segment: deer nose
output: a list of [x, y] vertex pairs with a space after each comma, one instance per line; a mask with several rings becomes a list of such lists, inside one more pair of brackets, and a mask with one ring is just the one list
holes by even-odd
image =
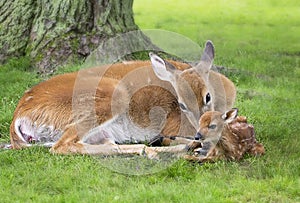
[[203, 137], [201, 133], [199, 132], [197, 132], [194, 138], [195, 140], [199, 140], [204, 138]]

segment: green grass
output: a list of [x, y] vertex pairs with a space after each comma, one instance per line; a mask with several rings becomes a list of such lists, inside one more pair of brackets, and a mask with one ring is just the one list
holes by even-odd
[[[238, 91], [236, 106], [241, 114], [247, 116], [249, 121], [254, 124], [257, 137], [266, 147], [266, 155], [259, 158], [247, 157], [240, 162], [218, 162], [214, 164], [197, 165], [180, 160], [158, 173], [140, 176], [132, 176], [114, 172], [107, 167], [106, 162], [113, 163], [121, 158], [113, 158], [112, 162], [104, 158], [97, 159], [87, 156], [63, 156], [51, 155], [47, 150], [38, 147], [19, 151], [0, 151], [0, 202], [300, 202], [300, 128], [299, 124], [300, 108], [299, 86], [300, 70], [300, 3], [296, 0], [286, 1], [272, 0], [256, 1], [192, 0], [188, 1], [154, 0], [134, 0], [135, 22], [143, 29], [160, 29], [172, 31], [186, 36], [202, 46], [208, 38], [215, 43], [216, 53], [215, 63], [230, 68], [226, 73], [236, 84]], [[25, 90], [43, 79], [28, 71], [28, 60], [19, 58], [0, 68], [0, 142], [9, 142], [9, 127], [15, 106]]]

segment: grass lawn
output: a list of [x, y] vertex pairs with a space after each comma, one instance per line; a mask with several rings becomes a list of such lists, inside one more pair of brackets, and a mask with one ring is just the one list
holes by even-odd
[[[266, 155], [259, 158], [247, 157], [240, 162], [219, 162], [212, 164], [198, 165], [179, 160], [165, 169], [154, 174], [135, 176], [114, 172], [101, 162], [104, 158], [97, 159], [87, 156], [65, 156], [51, 155], [47, 149], [37, 147], [18, 151], [10, 150], [0, 150], [0, 202], [300, 202], [300, 67], [300, 4], [298, 0], [267, 0], [261, 1], [255, 0], [233, 1], [217, 0], [192, 0], [186, 1], [172, 0], [134, 0], [135, 22], [143, 29], [162, 29], [182, 34], [202, 46], [207, 39], [213, 40], [216, 50], [215, 64], [230, 67], [226, 74], [236, 84], [238, 91], [236, 105], [239, 109], [239, 113], [248, 117], [249, 122], [254, 124], [258, 140], [266, 146]], [[0, 142], [9, 142], [9, 127], [13, 113], [19, 99], [25, 90], [43, 79], [28, 71], [28, 59], [11, 60], [7, 65], [0, 67]]]

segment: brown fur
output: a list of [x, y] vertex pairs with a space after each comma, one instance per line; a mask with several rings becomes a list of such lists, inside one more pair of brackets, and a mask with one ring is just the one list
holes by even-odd
[[[65, 131], [63, 138], [70, 136], [67, 129], [71, 128], [72, 133], [76, 132], [73, 125], [74, 117], [84, 116], [88, 122], [90, 112], [76, 112], [82, 115], [72, 115], [72, 102], [76, 78], [79, 74], [86, 79], [84, 83], [80, 83], [80, 91], [85, 93], [90, 91], [91, 85], [99, 80], [98, 75], [103, 69], [103, 67], [78, 72], [59, 75], [37, 85], [25, 92], [18, 105], [15, 111], [13, 121], [10, 128], [11, 142], [13, 148], [17, 149], [21, 148], [24, 144], [16, 134], [14, 128], [14, 123], [17, 118], [25, 116], [35, 121], [39, 125], [53, 125], [55, 129]], [[133, 121], [142, 126], [147, 126], [149, 122], [149, 118], [148, 114], [150, 109], [154, 106], [159, 106], [165, 109], [169, 114], [167, 120], [167, 124], [162, 133], [166, 132], [170, 135], [176, 135], [179, 131], [180, 115], [180, 111], [177, 105], [175, 96], [167, 91], [159, 87], [147, 87], [139, 90], [138, 92], [134, 93], [129, 105], [129, 111]], [[111, 102], [114, 91], [122, 78], [131, 71], [144, 67], [149, 71], [150, 75], [144, 75], [144, 79], [149, 77], [160, 82], [155, 76], [153, 72], [149, 61], [138, 61], [130, 63], [124, 64], [121, 63], [110, 66], [102, 79], [101, 79], [97, 88], [95, 98], [90, 98], [89, 95], [84, 96], [86, 100], [95, 99], [95, 108], [98, 123], [100, 124], [112, 118], [111, 106]], [[183, 63], [173, 62], [181, 69], [190, 67]], [[119, 97], [124, 99], [128, 96], [126, 91], [122, 91]], [[60, 143], [57, 143], [55, 148], [57, 148]], [[173, 116], [179, 119], [171, 119]], [[75, 139], [80, 141], [80, 137]], [[164, 85], [170, 85], [164, 82]]]
[[[193, 93], [196, 97], [196, 99], [199, 107], [200, 106], [204, 106], [203, 99], [203, 98], [208, 90], [206, 86], [205, 87], [205, 82], [200, 75], [200, 78], [198, 73], [194, 70], [190, 70], [192, 71], [187, 71], [183, 73], [182, 73], [181, 77], [186, 81], [188, 82], [190, 87], [191, 87]], [[182, 93], [186, 91], [185, 90], [181, 90]], [[200, 90], [202, 91], [199, 91]]]
[[[222, 115], [220, 112], [210, 111], [203, 114], [200, 120], [200, 127], [198, 131], [202, 136], [203, 141], [210, 139], [211, 143], [211, 148], [207, 152], [206, 156], [192, 156], [188, 155], [184, 158], [190, 160], [202, 162], [213, 162], [219, 160], [240, 160], [245, 154], [256, 155], [263, 155], [265, 152], [264, 146], [256, 140], [253, 126], [248, 124], [245, 117], [238, 117], [232, 122], [228, 124], [222, 119]], [[210, 124], [216, 124], [216, 130], [209, 129]]]
[[[82, 142], [84, 135], [90, 130], [104, 123], [110, 121], [114, 116], [127, 112], [132, 121], [142, 128], [146, 127], [160, 119], [160, 116], [155, 115], [151, 116], [152, 109], [158, 106], [163, 110], [166, 116], [166, 122], [161, 132], [162, 136], [168, 137], [173, 136], [192, 136], [196, 131], [184, 114], [182, 114], [178, 106], [178, 96], [169, 82], [163, 81], [158, 78], [153, 71], [150, 61], [134, 61], [132, 62], [120, 63], [109, 66], [92, 68], [73, 73], [59, 75], [52, 78], [35, 86], [25, 93], [21, 99], [15, 111], [12, 123], [10, 129], [11, 144], [14, 149], [18, 149], [28, 145], [17, 135], [16, 128], [16, 121], [21, 118], [26, 118], [36, 126], [51, 126], [54, 130], [63, 133], [59, 139], [51, 149], [53, 153], [112, 154], [131, 153], [141, 154], [146, 151], [175, 150], [183, 150], [182, 146], [165, 149], [149, 148], [144, 145], [118, 145], [109, 141], [104, 139], [101, 143], [92, 145]], [[228, 90], [218, 92], [220, 87], [216, 87], [212, 84], [214, 93], [219, 100], [215, 103], [221, 103], [227, 100], [223, 106], [232, 107], [235, 97], [235, 89], [233, 83], [224, 76], [213, 71], [209, 71], [209, 78]], [[191, 77], [187, 76], [185, 78], [190, 85], [191, 83], [193, 90], [196, 94], [199, 109], [202, 109], [202, 105], [203, 95], [197, 93], [204, 91], [207, 81], [202, 79], [202, 76], [198, 74], [190, 74]], [[172, 61], [168, 61], [178, 70], [182, 70], [193, 71], [189, 64]], [[189, 141], [178, 139], [176, 144], [186, 143]], [[147, 81], [151, 81], [153, 85], [147, 86]], [[136, 89], [128, 87], [138, 87]], [[196, 87], [193, 86], [197, 83]]]

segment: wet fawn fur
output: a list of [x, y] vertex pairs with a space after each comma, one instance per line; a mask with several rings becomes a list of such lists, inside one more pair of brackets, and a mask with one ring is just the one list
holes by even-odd
[[[205, 112], [201, 117], [199, 123], [199, 128], [195, 137], [202, 142], [202, 148], [204, 148], [199, 151], [201, 156], [190, 156], [187, 158], [195, 161], [206, 162], [213, 162], [219, 160], [239, 160], [246, 154], [255, 155], [263, 155], [265, 152], [264, 146], [256, 140], [253, 126], [246, 124], [246, 118], [241, 116], [242, 117], [237, 117], [237, 109], [232, 109], [224, 113], [213, 111]], [[241, 127], [248, 131], [248, 133], [243, 133], [239, 132], [239, 129], [242, 130]], [[230, 122], [232, 126], [230, 128], [229, 124]]]

